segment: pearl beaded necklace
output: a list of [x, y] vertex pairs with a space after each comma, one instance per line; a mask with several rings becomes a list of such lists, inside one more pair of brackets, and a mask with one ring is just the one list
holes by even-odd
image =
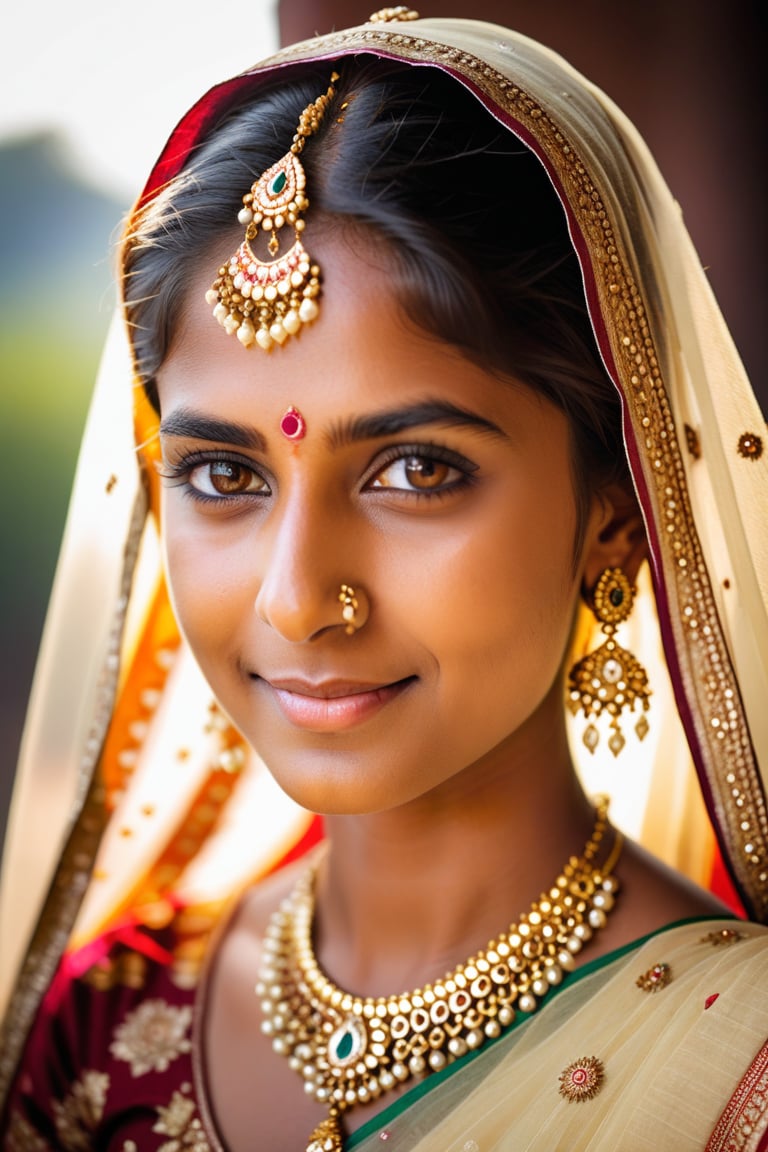
[[607, 799], [601, 798], [597, 805], [594, 831], [580, 857], [571, 857], [552, 887], [522, 916], [483, 950], [437, 981], [407, 994], [376, 998], [356, 997], [339, 989], [320, 971], [312, 947], [315, 867], [303, 874], [291, 895], [272, 916], [264, 941], [263, 958], [256, 990], [262, 1001], [263, 1031], [272, 1037], [272, 1046], [303, 1077], [306, 1092], [329, 1107], [329, 1117], [313, 1132], [306, 1152], [335, 1152], [342, 1148], [340, 1118], [343, 1112], [372, 1100], [409, 1079], [436, 1071], [499, 1035], [514, 1021], [517, 1012], [534, 1013], [541, 999], [575, 966], [575, 957], [594, 932], [604, 926], [619, 886], [612, 873], [622, 845], [619, 834], [604, 866], [594, 862], [607, 827]]

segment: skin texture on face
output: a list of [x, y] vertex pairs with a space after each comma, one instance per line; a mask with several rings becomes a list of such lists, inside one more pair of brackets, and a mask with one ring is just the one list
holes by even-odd
[[[450, 347], [410, 327], [398, 311], [396, 289], [381, 255], [329, 238], [314, 247], [325, 277], [320, 319], [271, 354], [244, 349], [217, 326], [204, 299], [210, 268], [192, 286], [178, 334], [158, 378], [164, 470], [163, 525], [169, 583], [180, 624], [218, 700], [288, 793], [308, 809], [328, 813], [372, 813], [442, 796], [478, 777], [510, 773], [564, 725], [560, 672], [581, 578], [573, 563], [576, 511], [566, 416], [548, 402], [471, 364]], [[342, 582], [363, 592], [368, 620], [352, 637], [345, 633], [338, 596]], [[279, 424], [289, 406], [298, 409], [307, 425], [302, 442], [289, 442]], [[587, 524], [587, 548], [608, 516], [596, 500]]]

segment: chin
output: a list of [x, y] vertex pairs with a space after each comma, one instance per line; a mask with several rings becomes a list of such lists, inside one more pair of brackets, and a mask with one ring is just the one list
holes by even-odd
[[296, 803], [306, 810], [322, 816], [358, 816], [371, 815], [396, 808], [416, 798], [420, 793], [420, 789], [409, 789], [404, 779], [401, 788], [394, 787], [394, 782], [387, 772], [387, 765], [373, 766], [366, 759], [352, 753], [336, 750], [330, 753], [305, 753], [286, 758], [261, 751], [260, 755], [279, 786]]

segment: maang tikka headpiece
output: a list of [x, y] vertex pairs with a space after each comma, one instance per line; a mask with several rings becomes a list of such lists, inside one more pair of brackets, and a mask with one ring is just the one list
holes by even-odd
[[[216, 281], [205, 295], [214, 316], [230, 335], [234, 333], [246, 348], [256, 343], [267, 352], [276, 343], [281, 346], [287, 338], [315, 319], [319, 312], [320, 268], [312, 263], [300, 237], [305, 225], [302, 215], [310, 205], [305, 193], [306, 176], [299, 158], [307, 139], [319, 128], [339, 76], [334, 72], [326, 92], [303, 110], [289, 152], [261, 175], [244, 197], [238, 220], [246, 226], [245, 239], [227, 264], [221, 266]], [[263, 262], [254, 253], [251, 244], [260, 230], [271, 233], [267, 247], [274, 260]], [[288, 252], [278, 257], [279, 245], [278, 232], [286, 225], [294, 228], [294, 243]]]

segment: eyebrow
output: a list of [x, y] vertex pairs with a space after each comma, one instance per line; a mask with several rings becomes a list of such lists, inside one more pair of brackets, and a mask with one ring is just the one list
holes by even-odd
[[[332, 425], [327, 434], [327, 443], [334, 450], [356, 442], [389, 436], [413, 428], [431, 424], [471, 427], [504, 440], [509, 439], [506, 433], [493, 421], [441, 399], [428, 399], [408, 406], [351, 418]], [[267, 442], [262, 433], [252, 426], [209, 416], [189, 408], [182, 407], [162, 420], [160, 430], [161, 437], [175, 437], [222, 443], [263, 452], [267, 450]]]
[[234, 446], [259, 451], [266, 451], [266, 439], [258, 430], [249, 425], [215, 418], [198, 412], [193, 409], [183, 407], [163, 419], [160, 425], [160, 435], [166, 437], [181, 437], [228, 444]]
[[358, 441], [388, 436], [416, 427], [432, 424], [471, 427], [505, 440], [510, 439], [499, 426], [490, 420], [441, 399], [427, 399], [409, 406], [356, 417], [335, 423], [328, 432], [328, 440], [331, 447], [336, 448]]

